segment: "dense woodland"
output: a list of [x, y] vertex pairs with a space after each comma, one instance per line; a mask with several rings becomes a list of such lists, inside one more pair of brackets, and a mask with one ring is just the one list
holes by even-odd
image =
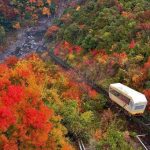
[[52, 24], [47, 30], [44, 36], [47, 48], [47, 50], [39, 54], [32, 53], [22, 58], [18, 58], [12, 55], [0, 63], [0, 149], [5, 150], [73, 150], [77, 149], [75, 139], [81, 138], [91, 150], [141, 150], [140, 146], [137, 142], [135, 137], [137, 133], [133, 122], [128, 120], [123, 112], [117, 114], [118, 108], [109, 108], [107, 104], [107, 100], [103, 93], [98, 93], [89, 86], [83, 81], [72, 71], [67, 71], [55, 64], [49, 57], [48, 52], [50, 51], [76, 69], [81, 76], [108, 90], [109, 84], [118, 82], [122, 83], [145, 94], [148, 101], [148, 105], [144, 115], [150, 119], [150, 28], [150, 4], [148, 0], [82, 0], [78, 1], [72, 0], [66, 0], [67, 6], [63, 14], [59, 19], [57, 16], [60, 0], [0, 0], [0, 55], [4, 52], [7, 47], [7, 40], [10, 33], [12, 34], [29, 26], [37, 26], [39, 18], [48, 18], [55, 17]]

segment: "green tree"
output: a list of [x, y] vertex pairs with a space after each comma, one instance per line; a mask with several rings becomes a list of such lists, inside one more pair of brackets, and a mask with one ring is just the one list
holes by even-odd
[[97, 150], [101, 150], [99, 149], [103, 150], [105, 149], [116, 150], [133, 150], [132, 146], [131, 146], [125, 141], [123, 133], [120, 131], [118, 131], [118, 130], [114, 123], [112, 123], [107, 130], [106, 135], [106, 137], [99, 141], [99, 142], [96, 147]]
[[74, 101], [70, 101], [65, 103], [63, 108], [62, 109], [63, 123], [67, 128], [69, 132], [79, 137], [86, 138], [89, 136], [92, 128], [93, 127], [94, 115], [92, 111], [87, 111], [83, 113], [80, 113], [78, 109], [77, 103]]

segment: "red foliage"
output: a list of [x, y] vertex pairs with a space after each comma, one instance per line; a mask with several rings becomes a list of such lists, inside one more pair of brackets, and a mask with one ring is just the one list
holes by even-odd
[[69, 82], [68, 85], [69, 89], [68, 90], [64, 92], [63, 96], [67, 98], [69, 98], [73, 100], [76, 100], [80, 106], [81, 100], [80, 102], [81, 95], [81, 91], [78, 84], [77, 83], [72, 81], [73, 82]]
[[[128, 59], [127, 58], [127, 54], [124, 52], [122, 53], [114, 53], [111, 55], [115, 58], [117, 58], [118, 62], [120, 65], [123, 64], [124, 60]], [[113, 61], [113, 63], [114, 63], [114, 62]]]
[[95, 56], [99, 54], [100, 52], [97, 50], [92, 50], [92, 55]]
[[41, 128], [45, 125], [42, 123], [45, 123], [46, 119], [45, 115], [41, 112], [33, 108], [29, 109], [28, 110], [27, 108], [25, 117], [24, 122], [27, 126], [31, 126], [35, 128]]
[[19, 59], [15, 56], [10, 56], [12, 57], [8, 57], [5, 61], [5, 64], [9, 65], [7, 66], [12, 66], [16, 64], [18, 60]]
[[4, 75], [2, 76], [0, 76], [0, 90], [1, 90], [7, 86], [10, 85], [10, 81], [9, 81], [7, 73], [8, 73], [8, 69], [7, 65], [1, 64], [0, 65], [0, 75]]
[[15, 117], [11, 111], [10, 108], [6, 107], [1, 107], [0, 110], [0, 130], [2, 131], [6, 131], [10, 126], [14, 124], [16, 120]]
[[119, 1], [117, 0], [114, 1], [114, 2], [117, 8], [120, 13], [123, 11], [123, 7]]
[[141, 68], [141, 69], [143, 73], [143, 75], [144, 73], [146, 78], [144, 79], [146, 79], [149, 73], [150, 67], [150, 56], [147, 61], [143, 66], [143, 68]]
[[122, 16], [129, 19], [133, 19], [135, 17], [133, 13], [125, 11], [123, 11], [122, 14]]
[[10, 83], [9, 79], [8, 79], [4, 77], [0, 78], [0, 90], [4, 89], [6, 86], [10, 85]]
[[[46, 78], [49, 80], [53, 77], [49, 76], [50, 72], [46, 73], [46, 69], [43, 62], [35, 55], [30, 55], [25, 60], [20, 60], [12, 66], [9, 62], [10, 67], [4, 64], [0, 64], [0, 149], [9, 150], [15, 150], [24, 148], [25, 149], [33, 149], [33, 147], [36, 149], [58, 149], [58, 143], [62, 147], [66, 144], [68, 144], [64, 136], [64, 131], [60, 128], [61, 124], [60, 123], [60, 119], [54, 114], [52, 109], [48, 108], [41, 99], [43, 90], [45, 87], [45, 83], [44, 79]], [[59, 142], [56, 140], [60, 139]]]
[[103, 56], [107, 55], [104, 49], [100, 49], [100, 50], [95, 49], [91, 51], [92, 55], [95, 56], [99, 55], [103, 57]]
[[30, 6], [26, 6], [25, 10], [29, 12], [32, 12], [33, 10]]
[[59, 55], [59, 48], [55, 48], [54, 50], [54, 54], [57, 55]]
[[130, 49], [133, 49], [136, 45], [136, 44], [133, 38], [129, 46]]
[[0, 64], [0, 74], [4, 74], [7, 70], [8, 72], [8, 66], [5, 64]]
[[144, 64], [144, 68], [148, 70], [149, 68], [150, 70], [150, 57], [149, 57], [147, 62]]
[[90, 65], [93, 64], [93, 60], [88, 60], [84, 62], [86, 65]]
[[[24, 123], [28, 126], [32, 126], [32, 127], [40, 129], [45, 128], [43, 127], [47, 124], [48, 118], [45, 116], [47, 115], [42, 112], [33, 108], [29, 108], [31, 109], [27, 109], [26, 112], [24, 119]], [[48, 124], [51, 126], [52, 128], [52, 124]], [[52, 116], [47, 116], [50, 117]]]
[[10, 141], [8, 141], [4, 144], [3, 149], [6, 150], [18, 150], [17, 142], [16, 142], [12, 140]]
[[74, 52], [78, 54], [81, 54], [79, 53], [83, 50], [80, 46], [76, 45], [73, 45], [70, 43], [66, 41], [65, 41], [63, 45], [63, 48], [69, 51], [67, 52], [69, 53], [73, 53]]
[[145, 91], [144, 89], [144, 93], [148, 101], [148, 109], [150, 112], [150, 89], [146, 89]]
[[91, 98], [96, 98], [97, 96], [97, 92], [95, 90], [89, 89], [88, 93]]
[[5, 0], [0, 0], [0, 12], [3, 14], [5, 18], [10, 19], [11, 19], [16, 16], [16, 11], [15, 13], [14, 9], [9, 6], [9, 1]]
[[79, 46], [74, 46], [74, 48], [77, 54], [78, 53], [79, 54], [83, 49]]
[[139, 29], [146, 30], [150, 30], [150, 23], [142, 23], [140, 24], [139, 24], [137, 28]]
[[7, 92], [3, 92], [2, 95], [2, 102], [7, 106], [11, 106], [16, 103], [20, 102], [24, 97], [24, 94], [23, 87], [18, 85], [17, 86], [15, 85], [12, 85], [8, 86]]
[[50, 37], [52, 37], [59, 29], [59, 27], [55, 25], [54, 25], [50, 27], [49, 27], [45, 35], [45, 36]]
[[71, 44], [66, 41], [64, 43], [64, 47], [65, 49], [69, 49], [71, 45]]

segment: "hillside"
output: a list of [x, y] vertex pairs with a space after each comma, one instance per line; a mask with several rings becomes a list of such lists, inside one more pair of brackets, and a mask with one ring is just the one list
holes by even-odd
[[[78, 141], [82, 140], [86, 148], [92, 150], [141, 150], [142, 148], [137, 138], [137, 134], [148, 134], [148, 129], [138, 125], [134, 118], [140, 118], [141, 114], [134, 117], [118, 105], [109, 101], [108, 94], [109, 85], [118, 82], [128, 86], [146, 95], [148, 103], [143, 116], [150, 121], [150, 42], [149, 38], [150, 32], [150, 4], [148, 0], [135, 0], [131, 1], [123, 0], [28, 0], [0, 0], [0, 150], [77, 150], [79, 147]], [[145, 143], [149, 143], [149, 135], [144, 138]], [[66, 65], [61, 66], [62, 62]], [[96, 89], [100, 86], [100, 90]]]
[[[149, 19], [150, 15], [149, 8], [149, 2], [144, 0], [140, 1], [136, 0], [131, 2], [121, 1], [106, 1], [93, 1], [87, 0], [83, 5], [79, 5], [73, 8], [68, 8], [60, 19], [58, 19], [53, 27], [50, 27], [46, 34], [48, 39], [52, 39], [58, 44], [54, 48], [54, 53], [59, 56], [73, 66], [78, 68], [86, 77], [103, 86], [108, 89], [109, 84], [113, 82], [120, 82], [125, 84], [146, 94], [149, 100], [149, 96], [150, 78], [149, 70], [150, 66], [150, 51], [149, 42], [150, 24]], [[51, 35], [51, 30], [53, 31], [54, 26], [57, 27], [57, 35]]]

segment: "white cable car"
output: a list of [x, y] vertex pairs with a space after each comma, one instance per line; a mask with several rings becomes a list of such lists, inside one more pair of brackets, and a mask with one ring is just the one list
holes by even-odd
[[134, 115], [139, 114], [143, 114], [147, 104], [147, 100], [145, 96], [145, 95], [130, 88], [120, 83], [113, 83], [115, 84], [110, 84], [109, 91], [109, 95], [110, 99], [119, 105], [126, 110], [131, 114]]

